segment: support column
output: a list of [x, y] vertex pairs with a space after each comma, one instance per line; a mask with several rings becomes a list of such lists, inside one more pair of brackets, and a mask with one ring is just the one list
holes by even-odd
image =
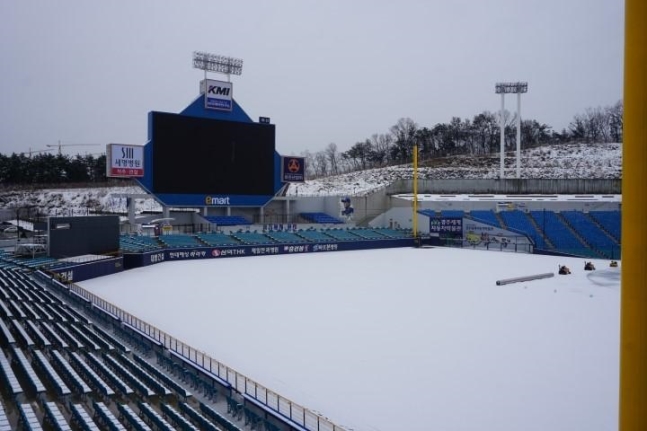
[[287, 223], [292, 223], [290, 201], [288, 197], [285, 202], [286, 202], [286, 217]]
[[131, 227], [131, 234], [136, 224], [136, 216], [135, 199], [130, 197], [127, 197], [127, 202], [128, 220]]
[[516, 178], [519, 179], [520, 177], [520, 170], [521, 158], [520, 154], [521, 148], [521, 94], [519, 91], [517, 94], [517, 123], [516, 146]]
[[502, 179], [504, 178], [504, 165], [505, 133], [505, 122], [504, 118], [505, 104], [505, 94], [501, 92], [501, 99], [500, 122], [500, 174], [499, 178]]
[[647, 121], [647, 28], [643, 22], [647, 14], [647, 2], [640, 0], [626, 0], [625, 5], [624, 112], [622, 210], [621, 313], [619, 431], [647, 431], [647, 334], [647, 274], [645, 260], [647, 256], [647, 225], [644, 218], [646, 208], [644, 186], [644, 179], [647, 174]]

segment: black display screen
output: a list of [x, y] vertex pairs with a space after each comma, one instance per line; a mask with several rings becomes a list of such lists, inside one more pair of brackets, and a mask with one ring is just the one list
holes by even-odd
[[274, 195], [274, 185], [275, 125], [205, 119], [174, 114], [153, 112], [152, 117], [152, 128], [153, 192], [160, 194], [202, 194], [225, 195]]

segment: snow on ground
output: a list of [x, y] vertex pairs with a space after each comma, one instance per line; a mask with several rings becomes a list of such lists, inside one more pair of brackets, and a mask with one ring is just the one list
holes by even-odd
[[[441, 248], [405, 249], [377, 250], [182, 262], [169, 262], [79, 283], [86, 288], [297, 403], [319, 412], [339, 425], [358, 430], [437, 430], [557, 431], [617, 429], [618, 401], [620, 268], [609, 268], [608, 261], [593, 261], [599, 270], [585, 273], [581, 259]], [[573, 275], [499, 286], [494, 283], [500, 279], [557, 271], [558, 264], [568, 264]]]
[[[550, 179], [587, 178], [608, 179], [622, 178], [622, 144], [572, 144], [545, 146], [522, 151], [521, 170], [521, 178]], [[398, 179], [413, 179], [413, 170], [410, 164], [356, 172], [309, 181], [303, 184], [292, 184], [286, 193], [292, 196], [347, 195], [365, 194], [387, 186]], [[428, 165], [419, 169], [419, 179], [494, 179], [499, 177], [500, 169], [500, 161], [498, 153], [486, 157], [456, 156], [419, 163]], [[506, 176], [514, 177], [516, 170], [516, 156], [509, 152], [506, 156]]]
[[[622, 177], [622, 144], [568, 144], [541, 147], [522, 151], [522, 178], [594, 178], [605, 179]], [[47, 214], [63, 216], [74, 215], [85, 215], [93, 210], [125, 214], [127, 210], [126, 195], [146, 193], [133, 181], [132, 185], [121, 187], [91, 188], [80, 188], [8, 191], [0, 192], [0, 208], [15, 208], [32, 206]], [[308, 181], [302, 184], [292, 184], [286, 193], [291, 196], [360, 195], [367, 194], [383, 188], [400, 179], [413, 179], [413, 170], [410, 164], [355, 172]], [[484, 158], [461, 156], [429, 161], [428, 166], [419, 168], [419, 178], [424, 179], [486, 179], [499, 178], [499, 159], [497, 154]], [[136, 212], [150, 211], [161, 212], [161, 207], [154, 199], [136, 199]], [[515, 157], [508, 154], [506, 175], [514, 176]]]

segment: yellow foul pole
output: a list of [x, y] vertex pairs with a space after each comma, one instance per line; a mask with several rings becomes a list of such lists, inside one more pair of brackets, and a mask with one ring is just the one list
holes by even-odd
[[620, 369], [619, 431], [647, 431], [647, 224], [644, 215], [647, 208], [644, 182], [647, 177], [647, 25], [647, 3], [643, 0], [625, 0], [625, 19], [624, 118], [622, 203], [622, 219], [621, 306]]
[[418, 191], [418, 148], [416, 144], [413, 147], [413, 215], [412, 219], [413, 229], [413, 235], [416, 239], [418, 235], [418, 219], [417, 215], [418, 209], [418, 201], [417, 197]]

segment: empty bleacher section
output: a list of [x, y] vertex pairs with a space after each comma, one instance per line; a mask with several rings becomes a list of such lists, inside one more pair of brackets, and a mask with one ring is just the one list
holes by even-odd
[[497, 227], [502, 228], [500, 221], [497, 217], [496, 213], [491, 210], [473, 210], [469, 212], [469, 217], [477, 221], [483, 222], [490, 225]]
[[505, 224], [507, 229], [512, 229], [525, 234], [533, 240], [535, 244], [535, 248], [544, 250], [553, 248], [546, 241], [543, 235], [535, 226], [529, 216], [529, 215], [522, 211], [518, 210], [510, 210], [508, 211], [503, 211], [499, 213]]
[[311, 229], [307, 230], [298, 230], [297, 235], [311, 242], [328, 242], [333, 241], [333, 238], [322, 231]]
[[588, 214], [577, 211], [562, 211], [561, 214], [569, 226], [583, 239], [586, 244], [606, 257], [611, 258], [619, 258], [619, 243], [611, 234], [601, 228], [601, 226]]
[[276, 244], [276, 241], [262, 233], [256, 232], [244, 232], [240, 232], [232, 233], [232, 236], [242, 244], [253, 245], [257, 245]]
[[172, 235], [162, 235], [158, 237], [159, 241], [169, 248], [197, 247], [204, 245], [194, 236], [190, 235], [184, 235], [174, 234]]
[[440, 215], [441, 217], [446, 218], [460, 218], [464, 217], [466, 211], [462, 210], [441, 210]]
[[133, 430], [140, 431], [151, 431], [151, 429], [142, 418], [137, 415], [128, 405], [118, 404], [118, 409], [121, 417], [123, 421], [131, 426]]
[[253, 224], [248, 220], [241, 216], [205, 216], [204, 218], [211, 223], [220, 226], [228, 226], [249, 225]]
[[375, 231], [390, 239], [401, 239], [408, 238], [412, 237], [413, 233], [412, 229], [405, 229], [383, 228], [374, 228]]
[[298, 214], [302, 219], [309, 223], [324, 224], [343, 224], [344, 222], [339, 219], [322, 212], [303, 212]]
[[585, 243], [577, 237], [573, 231], [562, 219], [559, 214], [552, 211], [547, 211], [530, 211], [530, 215], [537, 226], [540, 226], [543, 233], [549, 240], [557, 251], [564, 253], [592, 257], [601, 257], [596, 253], [587, 247]]
[[5, 410], [4, 405], [1, 398], [0, 399], [0, 431], [9, 431], [11, 430], [11, 426]]
[[65, 377], [67, 381], [71, 383], [71, 386], [74, 392], [78, 394], [86, 394], [92, 392], [92, 390], [79, 375], [76, 371], [63, 356], [60, 352], [53, 350], [51, 354], [54, 361], [54, 367]]
[[58, 406], [55, 402], [45, 402], [45, 409], [46, 413], [47, 421], [55, 430], [60, 431], [70, 431], [72, 430]]
[[349, 230], [343, 229], [336, 229], [328, 229], [324, 232], [332, 238], [337, 241], [357, 241], [362, 239], [362, 237], [356, 234]]
[[31, 404], [25, 404], [19, 404], [20, 416], [20, 421], [24, 429], [34, 431], [39, 431], [43, 429], [33, 408]]
[[164, 245], [157, 240], [156, 238], [147, 236], [138, 236], [122, 235], [120, 238], [120, 248], [125, 252], [133, 252], [138, 253], [155, 250], [163, 248]]
[[33, 368], [30, 362], [20, 348], [14, 347], [12, 354], [20, 368], [22, 372], [23, 371], [27, 378], [27, 382], [31, 390], [36, 394], [46, 392], [46, 389], [42, 382]]
[[85, 431], [89, 431], [100, 430], [100, 429], [83, 406], [79, 404], [70, 404], [70, 409], [72, 413], [72, 419], [78, 426], [80, 428]]
[[142, 415], [146, 422], [152, 425], [157, 429], [162, 430], [168, 430], [170, 431], [175, 429], [170, 423], [165, 420], [163, 416], [159, 413], [151, 406], [147, 403], [141, 402], [143, 403], [139, 403], [139, 408]]
[[[1, 315], [0, 377], [4, 403], [0, 412], [0, 431], [7, 429], [63, 430], [132, 429], [144, 431], [153, 429], [214, 430], [247, 431], [264, 429], [270, 431], [293, 429], [286, 425], [278, 427], [276, 420], [269, 421], [264, 413], [241, 399], [234, 412], [227, 401], [232, 395], [232, 385], [180, 353], [154, 347], [162, 344], [135, 326], [126, 324], [117, 317], [97, 318], [101, 313], [94, 298], [92, 304], [82, 295], [40, 273], [32, 274], [12, 269], [0, 273], [0, 298], [12, 302], [23, 311], [30, 310], [20, 317], [11, 304], [12, 317], [6, 312]], [[154, 349], [158, 357], [149, 354]], [[5, 414], [9, 405], [10, 414]]]
[[203, 243], [209, 246], [229, 246], [240, 245], [240, 241], [239, 241], [230, 235], [222, 233], [200, 233], [196, 235]]
[[46, 375], [50, 383], [55, 389], [58, 395], [61, 396], [69, 395], [71, 392], [70, 390], [63, 380], [50, 364], [49, 360], [47, 358], [43, 352], [39, 350], [32, 352], [32, 356], [36, 359], [35, 363], [42, 372], [42, 374]]
[[620, 242], [621, 238], [621, 215], [620, 211], [590, 211], [589, 213], [590, 217], [594, 220], [609, 234], [617, 241]]
[[14, 372], [12, 368], [9, 360], [5, 357], [3, 352], [0, 350], [0, 373], [3, 379], [3, 387], [8, 387], [12, 395], [16, 396], [23, 392], [22, 386], [20, 384], [17, 377]]
[[352, 228], [348, 230], [357, 237], [361, 239], [370, 240], [381, 240], [389, 237], [375, 229], [363, 228]]
[[283, 231], [269, 231], [264, 234], [271, 239], [276, 242], [283, 243], [304, 243], [309, 241], [302, 237], [301, 237], [295, 233], [291, 232]]
[[126, 429], [106, 405], [102, 402], [94, 402], [93, 405], [94, 411], [97, 418], [97, 422], [105, 429], [112, 431], [126, 431]]

